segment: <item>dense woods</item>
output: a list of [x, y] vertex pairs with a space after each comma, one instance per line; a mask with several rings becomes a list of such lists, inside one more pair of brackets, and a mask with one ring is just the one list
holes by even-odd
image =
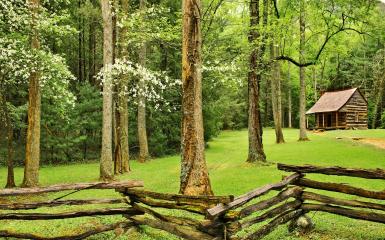
[[[368, 120], [370, 128], [385, 128], [385, 74], [385, 21], [385, 5], [375, 0], [358, 1], [268, 0], [233, 1], [213, 0], [132, 0], [70, 0], [66, 1], [11, 0], [0, 3], [0, 164], [9, 167], [7, 186], [14, 187], [13, 166], [25, 166], [23, 186], [30, 187], [39, 184], [39, 166], [100, 160], [100, 178], [106, 180], [112, 179], [113, 175], [130, 171], [129, 159], [136, 159], [144, 163], [154, 157], [182, 153], [181, 194], [212, 194], [203, 150], [211, 145], [206, 143], [225, 129], [248, 129], [249, 143], [248, 162], [269, 161], [263, 149], [263, 128], [275, 127], [276, 143], [285, 143], [282, 127], [299, 128], [298, 140], [307, 140], [305, 112], [324, 91], [359, 87], [368, 102]], [[315, 119], [309, 118], [309, 125], [314, 127]]]

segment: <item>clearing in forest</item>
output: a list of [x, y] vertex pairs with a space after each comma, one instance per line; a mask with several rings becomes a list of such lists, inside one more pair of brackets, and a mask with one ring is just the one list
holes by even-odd
[[[321, 135], [309, 132], [310, 142], [298, 142], [298, 129], [284, 129], [286, 144], [274, 144], [274, 130], [267, 128], [264, 132], [264, 145], [269, 161], [300, 165], [307, 164], [326, 166], [338, 166], [362, 168], [385, 168], [385, 157], [384, 150], [353, 141], [338, 140], [336, 137], [348, 138], [357, 137], [372, 139], [385, 139], [383, 130], [347, 131], [327, 131]], [[288, 174], [277, 170], [275, 164], [267, 166], [256, 166], [245, 162], [247, 157], [247, 131], [224, 131], [216, 138], [211, 141], [206, 152], [208, 167], [213, 189], [216, 195], [223, 195], [230, 194], [239, 195], [266, 184], [279, 181], [283, 175]], [[313, 232], [305, 236], [298, 236], [288, 233], [286, 226], [281, 226], [266, 239], [274, 240], [279, 239], [285, 240], [300, 239], [330, 240], [334, 239], [347, 240], [355, 239], [360, 240], [374, 240], [383, 239], [385, 232], [384, 225], [349, 219], [325, 213], [316, 213], [309, 214], [316, 225]], [[141, 164], [135, 161], [132, 162], [132, 170], [130, 174], [121, 176], [121, 179], [140, 179], [144, 181], [145, 188], [153, 191], [175, 193], [179, 190], [179, 178], [180, 156], [172, 156], [158, 159], [154, 159], [147, 163]], [[105, 224], [117, 221], [119, 217], [89, 217], [91, 218], [31, 222], [27, 221], [1, 221], [0, 231], [6, 229], [14, 231], [39, 233], [45, 236], [54, 236], [83, 231], [101, 223]], [[99, 163], [95, 163], [59, 166], [43, 167], [40, 172], [42, 185], [48, 185], [58, 183], [97, 181]], [[350, 178], [329, 176], [324, 180], [325, 176], [317, 176], [313, 178], [320, 180], [345, 182], [355, 186], [378, 190], [383, 190], [385, 186], [379, 186], [378, 181], [354, 179]], [[121, 236], [116, 239], [144, 239], [148, 240], [175, 239], [163, 232], [143, 227], [142, 230], [129, 236]], [[101, 197], [108, 198], [118, 196], [114, 190], [88, 190], [71, 195], [70, 198], [90, 198]], [[97, 235], [91, 239], [111, 239], [115, 236], [114, 232]], [[16, 168], [16, 183], [21, 184], [23, 168]], [[40, 196], [39, 200], [58, 197], [58, 193], [45, 196]], [[6, 169], [1, 167], [0, 172], [3, 177], [6, 173]], [[62, 206], [58, 211], [66, 211], [66, 207]], [[47, 208], [38, 211], [46, 212]]]

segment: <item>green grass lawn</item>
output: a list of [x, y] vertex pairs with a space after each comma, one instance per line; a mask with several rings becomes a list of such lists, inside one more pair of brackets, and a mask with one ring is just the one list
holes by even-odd
[[[385, 138], [385, 130], [347, 131], [332, 131], [319, 134], [309, 133], [310, 142], [297, 142], [298, 130], [290, 129], [284, 129], [286, 143], [278, 145], [274, 143], [274, 130], [266, 129], [264, 133], [264, 146], [269, 161], [275, 163], [329, 165], [366, 168], [385, 168], [385, 150], [350, 140], [351, 137]], [[210, 142], [206, 154], [212, 186], [216, 195], [239, 195], [265, 184], [279, 181], [284, 173], [277, 170], [275, 165], [265, 166], [258, 166], [246, 163], [247, 151], [247, 131], [223, 131], [219, 137]], [[315, 231], [305, 236], [299, 236], [287, 233], [287, 228], [283, 225], [266, 239], [317, 239], [321, 240], [336, 239], [351, 239], [376, 240], [385, 239], [385, 225], [350, 219], [329, 214], [316, 212], [309, 215], [316, 225]], [[146, 189], [162, 192], [177, 193], [179, 184], [180, 156], [173, 156], [152, 160], [144, 165], [132, 160], [131, 164], [132, 172], [119, 178], [123, 179], [139, 179], [144, 181]], [[0, 230], [8, 229], [14, 231], [37, 233], [46, 236], [50, 235], [54, 236], [73, 233], [97, 224], [112, 222], [120, 217], [96, 217], [91, 218], [45, 221], [0, 221]], [[40, 173], [40, 180], [42, 185], [48, 185], [58, 183], [83, 182], [97, 181], [99, 172], [99, 163], [90, 163], [64, 166], [42, 167]], [[385, 181], [377, 180], [365, 180], [352, 178], [315, 175], [310, 178], [320, 180], [345, 182], [357, 186], [377, 190], [385, 190]], [[124, 236], [118, 239], [170, 239], [170, 236], [162, 232], [143, 228], [140, 233], [136, 233], [130, 237]], [[119, 196], [112, 190], [87, 190], [75, 194], [68, 198], [104, 198]], [[114, 233], [105, 233], [89, 239], [110, 239], [114, 237]], [[17, 184], [21, 183], [23, 168], [15, 169]], [[0, 177], [5, 184], [6, 174], [6, 168], [0, 168]], [[44, 198], [51, 199], [64, 193], [57, 193], [39, 197]], [[60, 207], [58, 211], [68, 211], [71, 207]], [[43, 212], [52, 211], [52, 209], [38, 209]], [[335, 137], [347, 137], [340, 140]], [[350, 198], [355, 197], [344, 196]]]

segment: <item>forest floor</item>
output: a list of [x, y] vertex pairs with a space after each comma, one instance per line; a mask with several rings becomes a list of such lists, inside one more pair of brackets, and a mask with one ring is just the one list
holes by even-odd
[[[328, 131], [321, 135], [309, 132], [310, 142], [297, 142], [298, 130], [292, 129], [284, 129], [286, 144], [274, 144], [274, 130], [265, 128], [264, 135], [264, 145], [268, 160], [273, 163], [329, 165], [338, 166], [366, 168], [385, 168], [385, 150], [380, 148], [357, 141], [352, 138], [385, 139], [384, 130]], [[275, 164], [268, 166], [258, 166], [246, 163], [247, 151], [247, 131], [224, 131], [210, 143], [206, 153], [212, 186], [216, 195], [239, 195], [266, 184], [279, 181], [284, 173], [277, 170]], [[315, 229], [309, 234], [302, 236], [295, 234], [289, 234], [286, 226], [282, 226], [265, 239], [274, 240], [278, 239], [287, 240], [297, 239], [306, 240], [310, 239], [317, 240], [351, 240], [385, 240], [385, 225], [350, 219], [329, 214], [316, 212], [309, 215], [315, 223]], [[162, 192], [177, 193], [179, 184], [180, 156], [171, 156], [152, 160], [142, 165], [134, 160], [131, 164], [132, 172], [119, 178], [123, 179], [139, 179], [144, 180], [146, 189]], [[90, 217], [90, 218], [44, 221], [0, 221], [0, 231], [4, 229], [21, 232], [31, 232], [47, 236], [55, 236], [80, 232], [101, 223], [110, 223], [120, 219], [120, 217]], [[59, 166], [48, 166], [41, 168], [40, 179], [42, 185], [61, 183], [97, 181], [99, 171], [99, 163], [93, 163]], [[352, 178], [315, 175], [313, 179], [350, 183], [355, 186], [368, 188], [374, 190], [385, 190], [385, 183], [380, 180], [363, 180]], [[128, 236], [121, 236], [115, 239], [144, 239], [148, 240], [175, 239], [163, 232], [147, 228], [141, 228], [139, 232], [135, 232]], [[66, 198], [106, 198], [119, 196], [112, 190], [88, 190], [76, 193]], [[88, 239], [114, 239], [114, 232], [101, 234]], [[17, 184], [21, 183], [23, 168], [16, 168], [16, 175]], [[39, 196], [39, 199], [52, 199], [64, 193]], [[0, 168], [1, 179], [5, 182], [6, 168]], [[69, 211], [69, 207], [59, 207], [57, 211]], [[43, 212], [54, 210], [45, 208], [37, 210]], [[77, 207], [71, 206], [72, 210]]]

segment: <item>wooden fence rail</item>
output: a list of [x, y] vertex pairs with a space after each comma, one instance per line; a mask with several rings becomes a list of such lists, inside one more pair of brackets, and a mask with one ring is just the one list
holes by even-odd
[[[298, 166], [278, 164], [278, 169], [293, 173], [279, 182], [260, 187], [240, 196], [190, 196], [175, 194], [153, 192], [137, 188], [144, 186], [142, 181], [130, 181], [110, 183], [88, 183], [57, 185], [44, 188], [0, 190], [0, 196], [12, 196], [54, 192], [71, 190], [78, 191], [89, 189], [114, 189], [121, 194], [124, 198], [110, 199], [81, 199], [65, 200], [59, 199], [37, 202], [0, 204], [0, 210], [8, 211], [0, 214], [0, 219], [23, 220], [43, 220], [105, 215], [123, 215], [127, 220], [113, 224], [101, 226], [74, 236], [44, 237], [35, 235], [0, 231], [0, 237], [10, 237], [32, 239], [83, 239], [89, 236], [118, 228], [129, 228], [134, 226], [143, 225], [162, 230], [184, 239], [195, 240], [215, 239], [244, 240], [261, 239], [275, 230], [278, 226], [291, 222], [290, 226], [294, 226], [298, 218], [311, 211], [320, 211], [351, 218], [381, 223], [385, 223], [385, 191], [374, 191], [334, 182], [322, 182], [305, 178], [306, 174], [320, 174], [356, 177], [381, 181], [385, 179], [385, 171], [380, 169], [359, 169], [335, 167]], [[90, 205], [119, 204], [119, 207], [103, 208], [94, 208], [85, 210], [59, 213], [52, 213], [8, 212], [14, 210], [27, 210], [46, 207]], [[359, 199], [355, 200], [325, 195], [310, 190], [323, 190], [366, 198], [366, 200]], [[273, 191], [277, 191], [274, 195], [264, 196]]]
[[[345, 183], [323, 182], [317, 181], [302, 177], [293, 184], [308, 189], [324, 190], [336, 193], [341, 193], [365, 198], [369, 200], [374, 200], [377, 202], [372, 202], [359, 200], [343, 199], [312, 192], [310, 190], [304, 191], [300, 197], [303, 203], [300, 208], [305, 212], [316, 211], [326, 212], [350, 218], [364, 220], [381, 223], [385, 223], [385, 202], [379, 203], [378, 200], [385, 200], [385, 190], [381, 191], [375, 191], [351, 186]], [[320, 174], [357, 177], [367, 179], [374, 179], [385, 180], [385, 170], [379, 169], [359, 169], [335, 167], [323, 167], [306, 165], [304, 166], [296, 166], [292, 165], [278, 164], [278, 169], [289, 172], [294, 172], [303, 174], [314, 173]], [[369, 210], [369, 211], [362, 210], [364, 209]]]

